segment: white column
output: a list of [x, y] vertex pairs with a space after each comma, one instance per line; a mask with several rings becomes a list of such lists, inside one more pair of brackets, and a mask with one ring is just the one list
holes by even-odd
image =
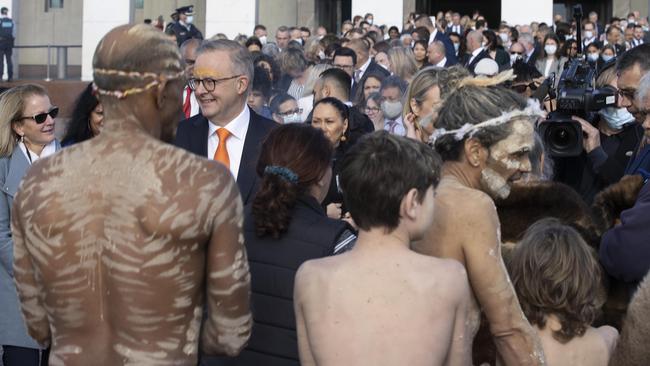
[[403, 26], [404, 15], [403, 12], [403, 0], [380, 1], [374, 0], [352, 0], [352, 17], [359, 15], [363, 16], [367, 13], [372, 13], [374, 16], [374, 24], [392, 26], [397, 26], [400, 30]]
[[553, 0], [501, 0], [501, 18], [510, 25], [516, 25], [529, 24], [534, 21], [539, 22], [545, 22], [550, 25], [553, 20]]
[[90, 81], [93, 79], [92, 62], [95, 50], [99, 42], [109, 31], [117, 26], [130, 23], [131, 4], [131, 0], [113, 0], [109, 1], [103, 0], [83, 0], [83, 7], [82, 47], [82, 81]]
[[256, 0], [206, 0], [206, 21], [204, 38], [208, 39], [218, 33], [223, 33], [227, 35], [229, 39], [232, 39], [240, 33], [251, 36], [255, 25], [256, 5]]

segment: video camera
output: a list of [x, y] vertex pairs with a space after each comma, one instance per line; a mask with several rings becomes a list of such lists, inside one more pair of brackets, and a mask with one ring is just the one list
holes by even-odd
[[[549, 114], [546, 120], [539, 124], [538, 131], [550, 156], [555, 157], [567, 157], [580, 155], [583, 149], [583, 132], [580, 123], [570, 118], [575, 115], [586, 119], [588, 113], [610, 106], [616, 105], [616, 91], [609, 88], [595, 89], [593, 85], [595, 79], [596, 71], [582, 57], [582, 43], [580, 31], [577, 35], [578, 51], [578, 57], [568, 62], [561, 75], [556, 94], [557, 109]], [[580, 24], [582, 16], [582, 5], [574, 5], [573, 14], [577, 24]]]

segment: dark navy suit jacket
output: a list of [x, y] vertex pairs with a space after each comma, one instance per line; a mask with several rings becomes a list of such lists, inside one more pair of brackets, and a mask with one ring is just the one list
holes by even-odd
[[435, 36], [433, 41], [440, 41], [444, 44], [445, 48], [445, 55], [450, 65], [454, 65], [458, 63], [458, 59], [455, 53], [455, 49], [453, 44], [451, 40], [447, 35], [442, 32], [438, 31]]
[[[278, 124], [257, 114], [251, 109], [250, 114], [249, 127], [245, 138], [241, 161], [237, 177], [237, 183], [244, 204], [246, 204], [253, 198], [258, 185], [258, 178], [256, 172], [256, 168], [262, 143], [270, 131]], [[174, 145], [201, 156], [207, 157], [208, 151], [208, 144], [209, 122], [203, 115], [199, 114], [186, 120], [181, 121], [178, 126]]]

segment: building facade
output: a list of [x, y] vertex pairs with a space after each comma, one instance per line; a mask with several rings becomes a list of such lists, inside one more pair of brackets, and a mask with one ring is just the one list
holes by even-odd
[[[88, 80], [92, 78], [91, 64], [96, 44], [106, 32], [117, 25], [128, 23], [139, 23], [147, 18], [155, 20], [161, 15], [166, 22], [171, 21], [170, 15], [176, 8], [187, 5], [194, 5], [195, 13], [194, 22], [207, 38], [217, 33], [224, 33], [231, 38], [239, 34], [251, 35], [255, 24], [265, 24], [269, 32], [269, 39], [273, 39], [277, 27], [281, 25], [303, 25], [312, 28], [323, 25], [331, 32], [336, 32], [342, 21], [348, 19], [357, 14], [373, 13], [376, 24], [396, 25], [400, 28], [407, 15], [412, 12], [433, 14], [440, 10], [455, 10], [466, 14], [478, 9], [486, 17], [490, 26], [496, 25], [502, 19], [511, 24], [521, 24], [533, 21], [551, 22], [553, 14], [565, 12], [577, 1], [571, 0], [318, 0], [78, 0], [0, 0], [0, 6], [8, 7], [17, 27], [16, 48], [14, 52], [15, 75], [22, 78], [45, 78], [48, 70], [48, 45], [49, 51], [50, 77], [55, 78], [61, 74], [61, 67], [56, 67], [63, 62], [67, 64], [64, 74], [67, 78]], [[602, 21], [614, 16], [623, 17], [633, 10], [637, 10], [644, 16], [648, 15], [648, 0], [582, 0], [585, 14], [592, 9], [598, 11]]]

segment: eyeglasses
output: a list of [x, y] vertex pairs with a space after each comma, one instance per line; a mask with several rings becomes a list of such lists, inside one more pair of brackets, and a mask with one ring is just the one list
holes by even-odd
[[187, 81], [189, 87], [194, 91], [197, 89], [198, 85], [202, 83], [204, 88], [209, 92], [214, 91], [216, 85], [224, 81], [234, 79], [238, 77], [243, 76], [242, 74], [232, 76], [218, 79], [207, 78], [203, 79], [191, 78]]
[[294, 114], [302, 114], [303, 110], [303, 109], [298, 108], [296, 109], [295, 109], [280, 113], [276, 113], [280, 116], [288, 116]]
[[374, 113], [381, 111], [381, 108], [379, 107], [366, 107], [366, 112], [369, 113], [376, 112]]
[[535, 90], [537, 89], [537, 85], [533, 82], [532, 82], [528, 84], [524, 84], [512, 85], [511, 88], [512, 90], [518, 93], [523, 93], [525, 92], [527, 88], [529, 88], [534, 91]]
[[634, 100], [636, 94], [636, 90], [634, 89], [619, 89], [617, 92], [618, 95], [629, 100]]
[[353, 65], [346, 65], [336, 64], [331, 65], [337, 68], [344, 69], [351, 69], [355, 66]]
[[47, 119], [48, 114], [53, 120], [58, 115], [59, 109], [58, 107], [52, 107], [49, 112], [41, 113], [31, 116], [27, 116], [18, 118], [18, 120], [31, 119], [33, 119], [37, 124], [41, 124], [45, 122]]

